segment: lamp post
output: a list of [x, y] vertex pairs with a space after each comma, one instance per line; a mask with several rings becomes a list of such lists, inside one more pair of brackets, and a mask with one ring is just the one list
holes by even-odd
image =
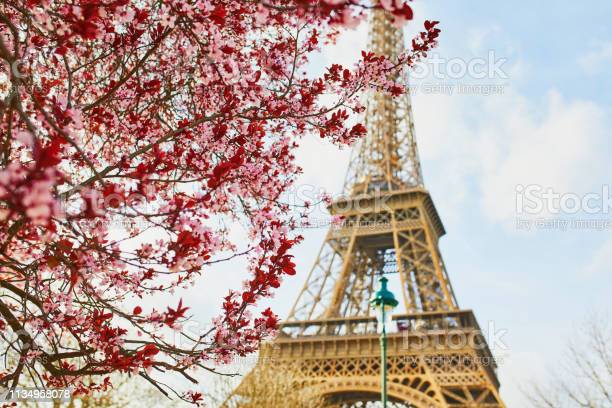
[[381, 400], [383, 408], [387, 408], [387, 347], [386, 326], [391, 316], [391, 310], [398, 305], [398, 301], [396, 300], [394, 295], [387, 287], [388, 279], [383, 276], [379, 280], [380, 288], [369, 302], [377, 312], [376, 316], [378, 321], [378, 329], [380, 333], [381, 357]]

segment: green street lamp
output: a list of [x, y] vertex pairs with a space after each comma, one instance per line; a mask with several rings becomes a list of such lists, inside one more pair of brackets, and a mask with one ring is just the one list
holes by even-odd
[[383, 405], [383, 408], [387, 408], [387, 347], [386, 326], [390, 321], [392, 309], [398, 305], [398, 301], [396, 300], [394, 295], [387, 287], [388, 279], [383, 276], [379, 280], [380, 284], [380, 288], [375, 294], [370, 303], [376, 311], [376, 315], [378, 322], [378, 330], [380, 333], [381, 357], [381, 401]]

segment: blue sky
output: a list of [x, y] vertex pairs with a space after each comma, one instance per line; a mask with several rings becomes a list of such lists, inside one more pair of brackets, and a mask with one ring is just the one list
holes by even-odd
[[[425, 180], [448, 232], [441, 240], [441, 249], [460, 307], [474, 310], [482, 328], [491, 323], [504, 332], [503, 341], [508, 348], [493, 350], [500, 359], [501, 394], [510, 408], [527, 406], [520, 390], [534, 380], [542, 381], [553, 370], [576, 326], [593, 313], [612, 311], [612, 227], [600, 231], [592, 228], [542, 229], [533, 224], [536, 220], [612, 220], [612, 209], [605, 206], [593, 214], [544, 211], [534, 214], [517, 214], [517, 186], [535, 185], [565, 195], [601, 194], [603, 187], [610, 184], [612, 147], [610, 132], [612, 103], [610, 66], [612, 62], [612, 3], [607, 1], [557, 1], [501, 2], [433, 0], [415, 2], [416, 20], [433, 19], [441, 21], [442, 34], [437, 56], [447, 59], [486, 58], [491, 50], [497, 58], [508, 59], [502, 67], [508, 78], [437, 80], [432, 82], [450, 84], [497, 84], [503, 87], [502, 95], [460, 95], [426, 94], [418, 89], [413, 99], [417, 135]], [[308, 184], [339, 193], [348, 160], [348, 149], [340, 150], [315, 138], [304, 140], [298, 157], [305, 171], [298, 184]], [[304, 231], [305, 241], [297, 251], [298, 276], [288, 279], [271, 304], [281, 315], [289, 309], [308, 272], [325, 235], [325, 228]], [[225, 266], [209, 273], [210, 278], [190, 296], [195, 317], [204, 322], [217, 307], [227, 285], [242, 281], [241, 271]], [[334, 62], [351, 63], [365, 46], [365, 30], [361, 29], [342, 36], [337, 46], [324, 52], [312, 69]], [[518, 219], [533, 223], [529, 232], [516, 227]]]

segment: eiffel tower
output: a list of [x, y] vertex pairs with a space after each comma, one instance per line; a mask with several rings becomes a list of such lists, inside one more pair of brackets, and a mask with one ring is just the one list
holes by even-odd
[[[298, 386], [312, 388], [333, 407], [373, 407], [380, 397], [380, 350], [375, 317], [369, 301], [376, 289], [375, 282], [381, 274], [398, 278], [392, 290], [401, 293], [400, 309], [403, 313], [392, 316], [393, 326], [388, 335], [388, 394], [393, 406], [424, 408], [505, 407], [499, 396], [495, 362], [472, 311], [459, 308], [440, 253], [438, 242], [445, 230], [429, 193], [424, 187], [418, 155], [409, 93], [397, 99], [377, 92], [368, 96], [366, 115], [367, 136], [354, 151], [344, 185], [344, 198], [335, 201], [329, 208], [330, 212], [343, 218], [342, 225], [331, 227], [306, 282], [274, 342], [263, 346], [258, 365], [273, 361], [275, 367], [290, 367], [299, 373]], [[403, 50], [403, 32], [390, 23], [388, 16], [381, 11], [375, 11], [370, 24], [369, 47], [373, 53], [395, 57]]]

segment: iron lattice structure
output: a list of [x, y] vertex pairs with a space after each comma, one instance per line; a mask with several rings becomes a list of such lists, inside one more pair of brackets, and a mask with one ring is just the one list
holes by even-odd
[[[418, 155], [409, 93], [396, 99], [380, 92], [368, 95], [366, 115], [368, 134], [354, 152], [344, 186], [345, 198], [335, 201], [329, 208], [331, 214], [343, 216], [343, 225], [331, 227], [306, 282], [274, 342], [263, 346], [258, 364], [298, 367], [297, 387], [313, 387], [325, 397], [331, 407], [366, 407], [378, 400], [380, 393], [380, 353], [375, 317], [368, 302], [375, 291], [375, 279], [382, 273], [397, 273], [401, 287], [400, 314], [393, 316], [395, 324], [388, 338], [389, 396], [395, 406], [423, 408], [505, 407], [499, 396], [495, 362], [472, 312], [459, 309], [438, 246], [438, 241], [445, 231], [429, 193], [424, 187]], [[403, 51], [403, 32], [391, 24], [384, 12], [378, 11], [373, 14], [370, 27], [369, 46], [373, 53], [395, 57]], [[240, 397], [240, 386], [234, 396]]]

